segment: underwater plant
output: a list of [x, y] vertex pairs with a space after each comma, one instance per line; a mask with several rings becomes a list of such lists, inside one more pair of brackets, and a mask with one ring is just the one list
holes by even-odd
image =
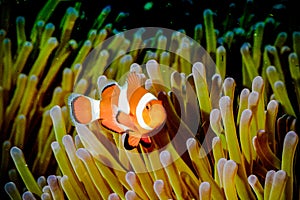
[[[110, 6], [104, 7], [84, 36], [76, 31], [84, 17], [84, 3], [72, 2], [63, 16], [60, 27], [49, 21], [61, 4], [58, 0], [49, 0], [38, 14], [29, 37], [23, 16], [16, 17], [14, 36], [10, 40], [11, 31], [6, 23], [0, 31], [0, 68], [1, 72], [0, 97], [1, 158], [0, 185], [8, 198], [13, 199], [294, 199], [299, 197], [299, 172], [294, 171], [299, 164], [297, 143], [299, 130], [300, 80], [299, 66], [300, 32], [279, 29], [283, 22], [271, 17], [257, 23], [252, 9], [254, 2], [247, 1], [244, 12], [239, 18], [239, 26], [235, 27], [235, 3], [228, 5], [230, 14], [221, 24], [215, 23], [223, 13], [212, 9], [203, 9], [203, 21], [193, 27], [193, 39], [188, 37], [184, 27], [178, 31], [172, 31], [162, 28], [150, 28], [139, 28], [128, 31], [118, 30], [131, 25], [121, 25], [131, 13], [119, 12], [113, 21], [109, 16], [112, 11]], [[74, 92], [100, 99], [99, 85], [112, 79], [122, 83], [125, 75], [130, 70], [144, 75], [145, 88], [162, 101], [167, 113], [167, 120], [163, 129], [152, 137], [153, 145], [151, 149], [139, 147], [130, 151], [124, 149], [125, 136], [106, 129], [97, 121], [87, 125], [73, 125], [69, 119], [68, 106], [65, 100], [70, 93]], [[151, 3], [144, 7], [151, 10]]]

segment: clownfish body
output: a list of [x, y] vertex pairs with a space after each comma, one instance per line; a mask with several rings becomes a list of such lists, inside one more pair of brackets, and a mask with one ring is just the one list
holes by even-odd
[[73, 122], [81, 124], [88, 124], [96, 120], [100, 120], [103, 126], [108, 129], [118, 133], [126, 133], [125, 141], [124, 145], [126, 149], [133, 149], [140, 143], [145, 147], [151, 147], [151, 140], [149, 134], [159, 131], [166, 121], [166, 113], [161, 101], [159, 100], [152, 94], [142, 86], [141, 76], [133, 72], [128, 74], [126, 83], [121, 87], [115, 82], [111, 82], [105, 85], [101, 91], [101, 100], [96, 100], [89, 97], [77, 94], [71, 94], [68, 99], [68, 103], [70, 108], [70, 115]]

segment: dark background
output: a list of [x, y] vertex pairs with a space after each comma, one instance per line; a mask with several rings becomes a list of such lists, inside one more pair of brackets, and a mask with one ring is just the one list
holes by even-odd
[[[127, 18], [118, 24], [115, 24], [119, 30], [129, 29], [133, 28], [151, 26], [167, 28], [178, 30], [184, 28], [188, 35], [192, 36], [195, 25], [203, 22], [203, 13], [204, 9], [209, 8], [215, 13], [215, 26], [221, 33], [226, 29], [240, 26], [239, 19], [243, 14], [245, 10], [247, 1], [229, 0], [211, 0], [207, 1], [199, 0], [177, 0], [173, 1], [169, 0], [158, 0], [154, 1], [134, 0], [121, 1], [117, 0], [82, 0], [82, 7], [80, 15], [83, 19], [80, 25], [81, 29], [78, 30], [81, 34], [89, 30], [94, 20], [105, 6], [111, 5], [112, 10], [108, 18], [107, 22], [113, 22], [120, 11], [130, 13]], [[254, 1], [250, 9], [254, 14], [253, 22], [264, 21], [266, 17], [272, 16], [276, 21], [281, 23], [280, 29], [287, 32], [300, 31], [300, 12], [296, 10], [296, 1], [280, 0], [275, 1], [269, 0], [264, 1]], [[7, 29], [9, 25], [9, 30], [14, 30], [14, 24], [16, 16], [24, 16], [26, 19], [26, 27], [29, 32], [38, 13], [38, 12], [46, 2], [45, 0], [0, 0], [1, 12], [1, 28]], [[70, 0], [62, 0], [49, 21], [55, 24], [59, 23], [63, 16], [67, 7], [74, 5], [76, 1]], [[224, 27], [222, 23], [229, 14], [231, 15], [234, 20], [230, 27]], [[144, 10], [144, 5], [148, 2], [153, 2], [153, 7], [149, 10]]]

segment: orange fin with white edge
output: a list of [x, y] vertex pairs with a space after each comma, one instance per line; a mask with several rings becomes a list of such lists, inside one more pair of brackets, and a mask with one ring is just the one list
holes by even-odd
[[102, 94], [104, 91], [112, 86], [116, 85], [118, 84], [114, 81], [107, 79], [108, 78], [104, 75], [100, 75], [102, 76], [98, 77], [97, 83], [98, 87], [98, 91], [102, 100], [103, 96], [105, 96], [105, 93], [104, 95]]
[[68, 98], [68, 103], [70, 110], [70, 115], [71, 119], [74, 124], [88, 124], [100, 118], [100, 101], [91, 98], [83, 95], [77, 94], [72, 93]]
[[127, 93], [130, 98], [131, 95], [136, 89], [141, 87], [142, 85], [142, 75], [135, 72], [129, 72], [127, 76], [127, 82], [128, 86]]
[[134, 136], [128, 133], [127, 132], [125, 137], [124, 144], [125, 149], [130, 150], [131, 150], [137, 147], [139, 143], [141, 138], [137, 137]]

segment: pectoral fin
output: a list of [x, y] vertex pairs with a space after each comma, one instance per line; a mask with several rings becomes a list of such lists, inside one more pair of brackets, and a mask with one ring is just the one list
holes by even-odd
[[121, 111], [113, 111], [116, 112], [115, 116], [116, 120], [118, 123], [123, 125], [129, 128], [130, 130], [135, 131], [137, 130], [135, 126], [131, 116]]

